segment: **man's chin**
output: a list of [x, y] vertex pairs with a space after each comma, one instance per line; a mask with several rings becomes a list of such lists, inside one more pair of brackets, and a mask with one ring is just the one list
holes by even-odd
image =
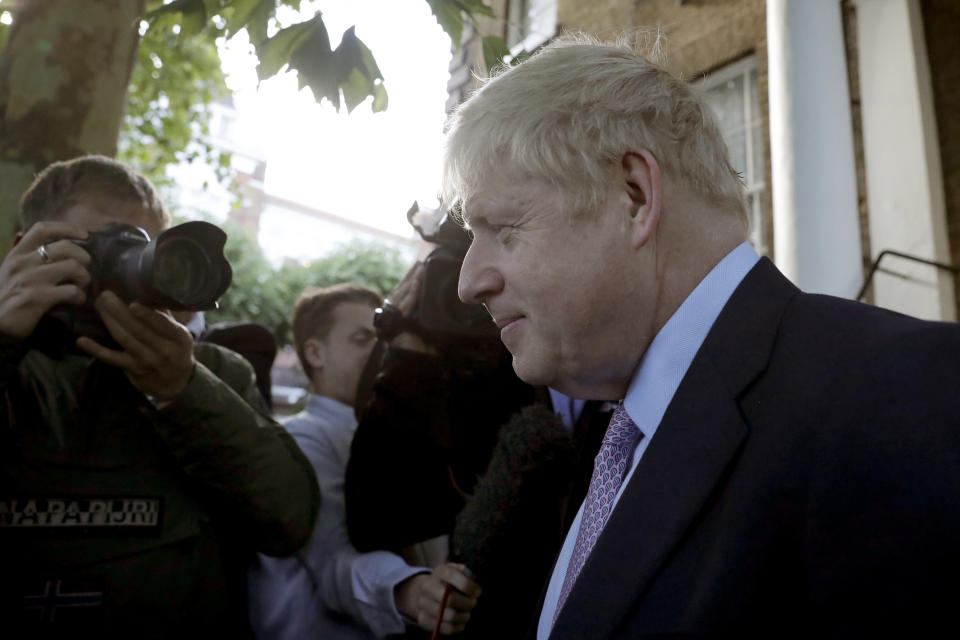
[[527, 384], [534, 385], [552, 386], [555, 377], [552, 373], [552, 369], [546, 367], [541, 363], [535, 362], [528, 358], [523, 358], [516, 354], [512, 354], [512, 364], [514, 371], [519, 378]]

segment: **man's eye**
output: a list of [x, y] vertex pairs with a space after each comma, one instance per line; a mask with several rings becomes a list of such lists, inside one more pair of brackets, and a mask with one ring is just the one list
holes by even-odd
[[513, 237], [514, 227], [505, 225], [492, 225], [491, 229], [499, 241], [506, 243], [510, 241]]

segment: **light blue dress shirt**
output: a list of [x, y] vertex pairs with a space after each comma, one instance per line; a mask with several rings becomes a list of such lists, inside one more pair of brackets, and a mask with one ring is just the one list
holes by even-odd
[[359, 553], [350, 545], [346, 528], [344, 500], [344, 478], [352, 440], [357, 426], [353, 408], [327, 397], [310, 395], [305, 411], [283, 422], [314, 468], [321, 491], [321, 508], [310, 542], [294, 556], [277, 558], [259, 555], [251, 568], [248, 584], [250, 623], [258, 639], [308, 639], [341, 640], [366, 639], [404, 631], [405, 625], [394, 603], [393, 588], [408, 577], [430, 569], [410, 566], [400, 557], [387, 551]]
[[[630, 383], [624, 402], [625, 410], [645, 436], [636, 445], [631, 464], [613, 504], [614, 509], [651, 441], [679, 385], [719, 314], [738, 285], [760, 258], [749, 244], [744, 242], [723, 258], [695, 288], [657, 334], [642, 357]], [[557, 604], [580, 526], [583, 509], [582, 505], [571, 526], [555, 565], [539, 620], [537, 640], [546, 640], [551, 632]]]
[[559, 416], [567, 429], [573, 429], [579, 417], [586, 400], [573, 398], [562, 393], [552, 388], [548, 388], [554, 412]]

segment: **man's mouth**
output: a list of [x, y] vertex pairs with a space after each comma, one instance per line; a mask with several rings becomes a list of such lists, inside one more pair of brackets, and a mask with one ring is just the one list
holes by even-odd
[[523, 317], [519, 315], [511, 315], [507, 316], [495, 317], [495, 321], [497, 328], [501, 331], [510, 325]]

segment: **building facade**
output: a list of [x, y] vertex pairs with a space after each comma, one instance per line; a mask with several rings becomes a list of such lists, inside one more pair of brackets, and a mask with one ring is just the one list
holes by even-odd
[[[872, 303], [922, 318], [957, 320], [960, 282], [947, 267], [960, 264], [960, 123], [955, 116], [960, 105], [960, 3], [950, 0], [605, 0], [587, 3], [576, 0], [499, 0], [490, 3], [503, 18], [480, 23], [480, 32], [504, 35], [514, 53], [532, 50], [563, 31], [583, 31], [604, 38], [630, 37], [642, 51], [658, 43], [665, 68], [695, 84], [718, 115], [735, 167], [742, 173], [747, 191], [752, 243], [804, 290], [855, 298], [859, 296]], [[478, 37], [453, 58], [449, 88], [451, 109], [474, 87], [480, 56]]]

